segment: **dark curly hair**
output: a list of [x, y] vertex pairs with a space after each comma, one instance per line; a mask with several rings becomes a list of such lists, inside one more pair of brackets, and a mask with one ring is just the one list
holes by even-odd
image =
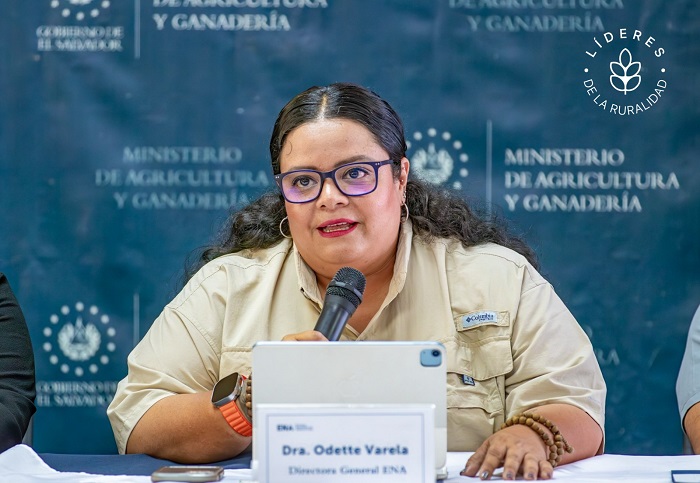
[[[280, 173], [280, 153], [288, 134], [300, 125], [317, 120], [338, 118], [353, 120], [368, 129], [394, 162], [392, 166], [394, 178], [399, 178], [400, 163], [407, 149], [402, 121], [392, 107], [374, 92], [361, 86], [348, 83], [336, 83], [323, 87], [312, 87], [294, 97], [280, 112], [274, 126], [270, 142], [271, 163], [274, 175]], [[523, 255], [534, 267], [539, 267], [535, 253], [524, 241], [509, 230], [505, 220], [490, 213], [478, 213], [457, 193], [412, 177], [408, 180], [406, 201], [415, 234], [427, 241], [436, 238], [455, 238], [466, 247], [492, 242], [509, 248]], [[220, 256], [248, 249], [264, 249], [275, 245], [281, 241], [280, 224], [286, 215], [284, 200], [279, 191], [264, 194], [239, 211], [232, 213], [215, 243], [203, 250], [200, 257], [186, 268], [187, 279], [206, 263]]]

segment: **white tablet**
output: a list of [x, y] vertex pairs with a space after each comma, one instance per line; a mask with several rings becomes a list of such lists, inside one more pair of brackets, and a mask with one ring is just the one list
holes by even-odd
[[446, 426], [446, 361], [444, 345], [436, 342], [371, 341], [367, 342], [257, 342], [252, 350], [253, 405], [265, 404], [433, 404], [435, 408], [435, 452], [436, 478], [443, 479], [447, 477], [446, 466], [447, 435]]

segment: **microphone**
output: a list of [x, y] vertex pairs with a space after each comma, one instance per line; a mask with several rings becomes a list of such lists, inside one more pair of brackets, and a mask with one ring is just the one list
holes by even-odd
[[365, 277], [359, 270], [349, 267], [342, 267], [334, 276], [327, 288], [323, 309], [313, 330], [320, 332], [330, 341], [338, 340], [348, 320], [353, 314], [361, 302], [366, 283]]

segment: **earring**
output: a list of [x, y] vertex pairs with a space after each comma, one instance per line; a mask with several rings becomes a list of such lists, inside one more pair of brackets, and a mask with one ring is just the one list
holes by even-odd
[[289, 217], [285, 216], [280, 222], [279, 227], [279, 231], [281, 235], [285, 238], [292, 238], [291, 235], [286, 235], [283, 230], [283, 228], [282, 226], [286, 219], [287, 221]]
[[[403, 195], [402, 203], [401, 206], [401, 210], [402, 212], [400, 221], [403, 223], [404, 222], [409, 219], [410, 214], [408, 206], [406, 200], [407, 196], [406, 194], [406, 190], [404, 190]], [[403, 211], [405, 207], [405, 215], [404, 217]]]

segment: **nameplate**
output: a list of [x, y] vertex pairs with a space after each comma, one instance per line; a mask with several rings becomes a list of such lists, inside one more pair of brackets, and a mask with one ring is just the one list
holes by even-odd
[[253, 475], [260, 483], [275, 482], [333, 483], [338, 482], [426, 483], [435, 481], [434, 405], [367, 405], [363, 404], [343, 405], [296, 405], [258, 404], [255, 408], [255, 425], [253, 437]]
[[700, 482], [700, 470], [671, 470], [672, 478], [672, 483], [696, 483]]

